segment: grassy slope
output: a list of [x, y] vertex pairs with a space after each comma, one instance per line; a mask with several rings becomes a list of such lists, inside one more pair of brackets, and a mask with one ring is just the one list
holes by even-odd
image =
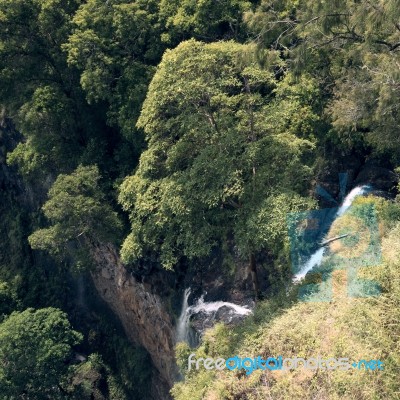
[[[173, 394], [176, 400], [219, 399], [399, 399], [400, 393], [400, 223], [394, 223], [389, 204], [381, 200], [366, 199], [361, 201], [375, 201], [378, 207], [381, 222], [383, 264], [378, 267], [364, 269], [361, 273], [365, 278], [377, 280], [381, 286], [382, 294], [376, 297], [362, 298], [347, 298], [340, 282], [345, 279], [344, 271], [335, 271], [334, 276], [334, 296], [332, 302], [296, 302], [297, 295], [285, 296], [261, 303], [253, 316], [249, 318], [244, 325], [232, 330], [220, 324], [207, 332], [201, 346], [196, 351], [197, 358], [201, 357], [228, 358], [237, 354], [242, 357], [262, 356], [311, 357], [320, 355], [325, 358], [334, 357], [347, 357], [351, 360], [370, 359], [381, 359], [384, 363], [384, 371], [351, 370], [347, 371], [306, 371], [301, 368], [293, 371], [254, 372], [246, 377], [245, 371], [207, 371], [203, 368], [186, 374], [185, 381], [174, 385]], [[178, 359], [183, 368], [187, 368], [187, 357], [191, 351], [184, 344], [177, 347]]]

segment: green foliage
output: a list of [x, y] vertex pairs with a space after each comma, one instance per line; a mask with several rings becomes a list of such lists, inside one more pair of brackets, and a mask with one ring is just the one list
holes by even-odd
[[[0, 282], [4, 282], [0, 303], [0, 314], [8, 315], [13, 311], [24, 309], [30, 307], [42, 308], [51, 306], [59, 308], [68, 309], [71, 301], [67, 284], [68, 280], [66, 268], [62, 264], [58, 265], [52, 260], [42, 254], [33, 253], [29, 245], [27, 238], [38, 221], [38, 215], [33, 209], [33, 198], [38, 195], [37, 188], [27, 187], [22, 191], [22, 183], [14, 168], [9, 167], [3, 164], [0, 173], [0, 180], [2, 189], [0, 193], [0, 213], [2, 220], [0, 227], [0, 235], [2, 239], [0, 243]], [[5, 157], [13, 142], [21, 136], [7, 126], [0, 127], [0, 158], [4, 161]]]
[[124, 388], [125, 392], [145, 397], [148, 395], [149, 389], [148, 385], [151, 379], [151, 363], [148, 353], [142, 348], [132, 346], [127, 339], [120, 337], [114, 337], [112, 345], [114, 347], [116, 355], [116, 363], [118, 374], [118, 380], [120, 385]]
[[[98, 386], [102, 386], [100, 380], [107, 380], [108, 393], [111, 396], [115, 388], [116, 393], [122, 391], [123, 395], [121, 399], [147, 398], [150, 392], [152, 375], [152, 365], [149, 355], [144, 349], [129, 342], [122, 328], [111, 311], [105, 312], [103, 303], [94, 304], [90, 302], [91, 308], [96, 317], [85, 321], [85, 336], [87, 339], [88, 353], [92, 353], [88, 360], [89, 362], [94, 354], [101, 354], [101, 367], [97, 368], [98, 374], [96, 379]], [[78, 366], [78, 377], [81, 370]], [[118, 400], [118, 395], [112, 397]], [[90, 300], [95, 300], [95, 298], [90, 298]], [[83, 368], [83, 373], [87, 370]], [[90, 378], [91, 372], [87, 377]]]
[[[123, 259], [128, 262], [135, 261], [149, 250], [156, 251], [165, 267], [171, 269], [181, 255], [191, 258], [207, 256], [213, 247], [233, 234], [240, 252], [245, 256], [252, 252], [268, 248], [267, 233], [260, 237], [260, 230], [264, 228], [283, 238], [284, 225], [283, 212], [274, 217], [274, 211], [291, 198], [285, 209], [297, 209], [310, 205], [301, 195], [304, 181], [311, 171], [306, 158], [312, 148], [312, 127], [317, 119], [310, 104], [311, 92], [317, 90], [310, 81], [300, 82], [296, 88], [290, 88], [286, 79], [280, 82], [274, 78], [273, 67], [281, 63], [276, 54], [271, 54], [271, 68], [263, 69], [258, 65], [253, 45], [238, 45], [233, 42], [206, 44], [191, 40], [166, 53], [150, 86], [138, 125], [144, 128], [149, 147], [142, 155], [137, 173], [123, 182], [119, 199], [124, 209], [131, 214], [132, 232], [125, 241], [122, 250]], [[300, 113], [302, 117], [298, 124], [289, 122]]]
[[361, 197], [355, 199], [353, 203], [355, 206], [359, 206], [367, 204], [373, 205], [379, 221], [380, 221], [380, 225], [381, 235], [385, 234], [392, 228], [400, 221], [400, 207], [399, 202], [400, 198], [396, 197], [395, 201], [389, 201], [383, 198], [378, 197], [371, 195], [367, 196]]
[[141, 142], [137, 137], [135, 125], [153, 70], [152, 65], [158, 61], [164, 49], [160, 39], [160, 26], [157, 13], [157, 1], [112, 1], [90, 0], [80, 7], [73, 20], [75, 28], [67, 43], [62, 47], [68, 52], [68, 63], [78, 67], [81, 71], [80, 83], [85, 91], [89, 102], [107, 101], [109, 107], [108, 114], [108, 122], [120, 128], [123, 135], [130, 141], [137, 144]]
[[100, 176], [98, 168], [94, 166], [85, 167], [80, 165], [71, 175], [59, 175], [49, 192], [49, 199], [43, 207], [43, 212], [52, 225], [48, 228], [38, 230], [28, 238], [32, 248], [46, 250], [53, 254], [58, 255], [67, 249], [67, 244], [71, 241], [79, 241], [83, 245], [96, 241], [111, 241], [116, 240], [121, 226], [118, 216], [105, 201], [105, 197], [100, 187]]
[[82, 340], [82, 336], [72, 329], [66, 315], [59, 310], [51, 308], [35, 310], [29, 309], [19, 313], [13, 312], [0, 326], [0, 393], [3, 399], [13, 399], [27, 397], [34, 399], [60, 399], [65, 397], [61, 384], [68, 371], [68, 366], [66, 362], [70, 356], [72, 348]]
[[70, 383], [67, 389], [71, 398], [79, 400], [91, 399], [100, 400], [128, 400], [126, 392], [121, 384], [117, 381], [110, 368], [104, 362], [99, 354], [91, 354], [87, 361], [73, 367], [71, 372]]
[[[37, 0], [19, 1], [1, 0], [0, 5], [0, 102], [25, 138], [8, 157], [9, 162], [20, 166], [20, 171], [33, 180], [45, 180], [48, 175], [69, 172], [82, 163], [97, 163], [102, 169], [107, 168], [114, 174], [126, 168], [127, 161], [119, 167], [109, 165], [108, 159], [113, 160], [114, 155], [121, 162], [123, 153], [129, 160], [129, 169], [133, 158], [137, 158], [137, 150], [123, 140], [120, 134], [106, 126], [106, 118], [103, 104], [90, 106], [80, 85], [80, 75], [77, 69], [68, 66], [66, 52], [62, 49], [73, 29], [72, 19], [81, 2], [80, 0]], [[133, 68], [130, 73], [142, 75], [142, 70]], [[140, 101], [135, 92], [133, 101]], [[136, 143], [139, 149], [141, 145], [140, 138]], [[93, 143], [97, 145], [93, 152]], [[146, 90], [142, 85], [140, 91]]]
[[29, 143], [20, 142], [16, 147], [13, 152], [8, 154], [7, 162], [11, 165], [19, 165], [19, 170], [23, 175], [28, 176], [36, 172], [46, 164], [46, 156], [37, 153]]
[[[29, 98], [36, 85], [42, 81], [61, 83], [60, 68], [65, 62], [58, 48], [66, 38], [70, 27], [71, 16], [78, 6], [80, 0], [18, 0], [14, 1], [2, 0], [0, 4], [0, 20], [2, 27], [0, 35], [0, 76], [1, 86], [0, 95], [2, 100], [6, 99], [11, 104], [20, 104]], [[35, 80], [30, 79], [35, 76]]]
[[399, 80], [398, 66], [399, 62], [400, 31], [398, 21], [398, 0], [371, 2], [367, 0], [357, 1], [312, 1], [300, 2], [291, 0], [283, 2], [264, 0], [255, 12], [247, 14], [246, 19], [251, 29], [256, 32], [263, 46], [273, 46], [284, 50], [293, 70], [299, 75], [307, 71], [319, 79], [325, 90], [326, 121], [332, 123], [337, 140], [334, 145], [341, 146], [345, 149], [351, 147], [372, 146], [377, 154], [387, 154], [397, 163], [400, 156], [398, 139], [395, 133], [399, 122], [399, 111], [397, 103]]
[[[294, 370], [269, 372], [255, 371], [249, 376], [233, 371], [208, 371], [203, 368], [187, 372], [187, 355], [184, 349], [178, 349], [186, 380], [174, 385], [172, 392], [175, 400], [211, 398], [215, 399], [238, 398], [259, 400], [268, 398], [281, 399], [323, 398], [335, 400], [346, 398], [353, 399], [360, 398], [370, 400], [381, 398], [397, 398], [399, 393], [398, 381], [399, 345], [399, 320], [400, 280], [399, 270], [400, 232], [398, 222], [395, 227], [388, 230], [382, 240], [383, 265], [372, 268], [368, 267], [359, 271], [359, 278], [377, 280], [383, 292], [377, 297], [354, 299], [343, 297], [337, 292], [335, 298], [330, 303], [295, 303], [296, 291], [292, 290], [289, 295], [284, 292], [270, 300], [258, 303], [254, 316], [247, 318], [243, 324], [233, 329], [217, 325], [207, 332], [199, 348], [195, 350], [196, 358], [221, 356], [227, 358], [237, 355], [241, 357], [297, 357], [309, 358], [319, 355], [324, 358], [335, 357], [347, 357], [353, 361], [364, 359], [381, 359], [384, 364], [384, 370], [379, 372], [365, 371], [305, 371], [301, 367]], [[380, 214], [389, 202], [381, 199], [368, 198], [364, 204], [374, 204]]]
[[[20, 108], [19, 114], [20, 122], [18, 127], [22, 132], [26, 132], [28, 137], [28, 142], [23, 145], [28, 153], [28, 166], [21, 165], [29, 170], [32, 170], [31, 165], [39, 167], [42, 165], [37, 165], [37, 161], [45, 159], [52, 161], [56, 161], [58, 165], [63, 166], [68, 164], [79, 152], [79, 142], [77, 121], [74, 117], [74, 104], [72, 100], [66, 96], [58, 85], [52, 86], [48, 85], [46, 86], [38, 87], [34, 92], [31, 99]], [[36, 149], [33, 155], [33, 161], [29, 160], [32, 149]], [[21, 150], [23, 155], [24, 153], [20, 146], [17, 155]], [[23, 158], [17, 161], [25, 161]], [[14, 158], [19, 156], [15, 155]]]
[[[399, 1], [341, 1], [149, 0], [0, 0], [0, 103], [24, 136], [11, 153], [0, 145], [1, 163], [5, 158], [40, 187], [24, 187], [7, 168], [0, 168], [0, 212], [2, 217], [0, 255], [0, 319], [28, 305], [68, 307], [67, 269], [60, 263], [52, 264], [39, 252], [30, 252], [26, 236], [34, 249], [46, 250], [81, 267], [91, 264], [88, 249], [95, 241], [118, 242], [122, 225], [114, 209], [115, 189], [120, 186], [119, 200], [132, 226], [121, 250], [124, 262], [160, 262], [169, 269], [211, 256], [216, 248], [223, 249], [224, 261], [256, 255], [257, 261], [268, 261], [269, 282], [283, 281], [289, 270], [286, 214], [316, 207], [307, 195], [316, 154], [327, 165], [336, 164], [336, 153], [375, 156], [398, 163], [400, 159], [399, 67], [400, 31], [398, 17]], [[378, 386], [386, 399], [396, 392], [395, 371], [398, 361], [398, 288], [399, 198], [392, 202], [369, 197], [356, 200], [356, 204], [372, 204], [359, 210], [376, 210], [381, 221], [380, 232], [385, 238], [384, 255], [387, 269], [374, 273], [384, 289], [383, 298], [316, 308], [294, 305], [286, 315], [277, 316], [292, 300], [284, 294], [261, 304], [250, 323], [233, 331], [221, 325], [205, 336], [198, 354], [227, 354], [237, 351], [252, 352], [326, 350], [320, 340], [327, 328], [326, 315], [334, 315], [338, 332], [349, 332], [348, 337], [332, 336], [332, 351], [356, 356], [375, 347], [389, 361], [387, 377], [319, 376], [311, 378], [296, 375], [268, 381], [268, 388], [261, 388], [259, 375], [246, 379], [203, 371], [187, 377], [187, 382], [176, 385], [173, 393], [177, 399], [200, 398], [379, 398]], [[27, 311], [10, 315], [0, 326], [0, 357], [15, 355], [9, 364], [0, 363], [0, 394], [6, 398], [60, 398], [63, 388], [70, 384], [68, 395], [78, 398], [119, 399], [147, 396], [149, 373], [147, 356], [113, 334], [108, 346], [97, 345], [96, 352], [68, 378], [62, 361], [76, 340], [63, 314]], [[43, 229], [38, 211], [48, 182], [56, 180], [42, 209], [50, 225]], [[45, 377], [46, 355], [38, 347], [40, 343], [57, 366]], [[70, 340], [51, 333], [58, 320]], [[28, 332], [33, 352], [22, 352], [17, 341], [28, 342]], [[189, 348], [178, 348], [178, 358], [182, 366]], [[144, 147], [142, 131], [149, 145], [136, 164]], [[307, 332], [304, 320], [314, 329]], [[364, 333], [356, 324], [367, 326]], [[31, 381], [29, 373], [39, 377]]]
[[18, 127], [26, 136], [27, 140], [25, 144], [18, 147], [17, 152], [10, 160], [21, 162], [22, 172], [31, 172], [35, 169], [54, 167], [63, 168], [79, 155], [82, 146], [83, 128], [76, 116], [85, 108], [80, 95], [74, 88], [75, 72], [66, 69], [66, 61], [60, 49], [61, 44], [66, 40], [70, 25], [71, 15], [78, 6], [79, 1], [69, 0], [40, 0], [18, 1], [1, 0], [0, 5], [0, 20], [2, 27], [0, 35], [0, 101], [5, 105]]
[[267, 47], [289, 49], [296, 43], [296, 37], [292, 35], [296, 25], [296, 9], [299, 4], [298, 0], [263, 0], [256, 9], [245, 13], [244, 19], [249, 29], [259, 41], [261, 41], [263, 46]]
[[160, 5], [160, 16], [161, 20], [165, 21], [166, 32], [162, 35], [163, 41], [175, 43], [193, 37], [200, 40], [209, 41], [216, 41], [222, 38], [240, 40], [245, 38], [245, 31], [242, 19], [243, 13], [249, 10], [251, 6], [251, 1], [235, 0], [224, 0], [217, 2], [210, 0], [195, 1], [187, 0], [182, 1], [174, 0], [161, 0]]
[[13, 289], [6, 283], [0, 281], [0, 321], [2, 321], [4, 317], [8, 315], [17, 308], [18, 304], [18, 300], [17, 295]]

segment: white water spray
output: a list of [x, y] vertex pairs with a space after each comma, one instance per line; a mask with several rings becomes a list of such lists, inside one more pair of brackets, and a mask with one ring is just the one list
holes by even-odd
[[[304, 278], [306, 274], [316, 267], [320, 266], [323, 260], [324, 254], [326, 250], [326, 246], [322, 246], [312, 254], [308, 261], [305, 262], [299, 272], [294, 276], [293, 281], [297, 282]], [[358, 186], [351, 190], [344, 200], [342, 204], [339, 208], [335, 216], [335, 220], [336, 219], [342, 216], [348, 209], [352, 204], [356, 197], [363, 195], [369, 191], [371, 187], [367, 185]]]
[[178, 342], [183, 341], [191, 345], [193, 342], [193, 336], [190, 335], [190, 317], [193, 315], [201, 312], [210, 315], [217, 312], [223, 307], [229, 308], [229, 314], [234, 315], [246, 316], [252, 313], [251, 309], [245, 306], [241, 306], [230, 302], [221, 301], [207, 302], [204, 301], [204, 295], [201, 296], [194, 305], [188, 307], [188, 299], [191, 292], [190, 287], [184, 290], [184, 294], [181, 313], [177, 323], [176, 337]]
[[189, 307], [188, 311], [193, 314], [200, 312], [205, 312], [206, 314], [210, 314], [217, 311], [223, 307], [227, 307], [231, 309], [233, 314], [240, 315], [244, 315], [242, 316], [248, 315], [252, 312], [249, 308], [232, 303], [223, 301], [207, 302], [204, 301], [204, 295], [202, 295], [195, 305]]
[[188, 300], [191, 291], [190, 288], [186, 288], [188, 289], [185, 289], [183, 299], [181, 313], [177, 323], [177, 327], [176, 334], [177, 342], [188, 342], [189, 340], [188, 336], [189, 336], [188, 332], [189, 328], [189, 321], [190, 315], [188, 312]]
[[371, 187], [367, 185], [362, 185], [364, 186], [358, 186], [351, 190], [347, 196], [345, 198], [336, 215], [336, 217], [339, 217], [343, 215], [352, 204], [356, 197], [363, 195], [368, 192], [371, 188]]

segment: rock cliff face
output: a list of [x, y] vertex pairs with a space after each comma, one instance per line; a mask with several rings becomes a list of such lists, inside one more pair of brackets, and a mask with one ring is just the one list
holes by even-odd
[[92, 255], [96, 263], [96, 268], [91, 274], [96, 288], [99, 294], [109, 305], [121, 321], [128, 337], [132, 341], [141, 345], [147, 350], [158, 373], [154, 378], [153, 387], [153, 398], [161, 400], [170, 398], [169, 391], [177, 375], [174, 353], [175, 334], [171, 317], [163, 303], [162, 298], [148, 287], [138, 281], [129, 273], [121, 262], [117, 251], [113, 245], [107, 244], [92, 245]]
[[[130, 275], [120, 261], [117, 250], [111, 245], [98, 245], [90, 248], [97, 267], [91, 274], [97, 290], [101, 298], [107, 302], [110, 307], [120, 320], [129, 339], [133, 342], [141, 345], [150, 353], [154, 367], [159, 372], [154, 374], [152, 388], [152, 396], [154, 400], [170, 399], [169, 391], [176, 376], [176, 369], [174, 353], [175, 334], [171, 317], [164, 306], [162, 298], [148, 285], [143, 285]], [[34, 187], [21, 179], [16, 168], [6, 164], [6, 154], [14, 148], [21, 139], [21, 135], [15, 130], [10, 120], [6, 119], [0, 108], [0, 213], [5, 212], [14, 205], [26, 214], [25, 218], [29, 219], [29, 212], [38, 211], [46, 198], [46, 194], [54, 179], [49, 176], [46, 182], [39, 182]], [[35, 253], [34, 257], [37, 262], [50, 263], [46, 256]], [[4, 237], [8, 236], [8, 225], [2, 227]], [[9, 263], [1, 256], [0, 262]], [[23, 255], [27, 257], [33, 253]], [[34, 263], [33, 259], [29, 261]]]

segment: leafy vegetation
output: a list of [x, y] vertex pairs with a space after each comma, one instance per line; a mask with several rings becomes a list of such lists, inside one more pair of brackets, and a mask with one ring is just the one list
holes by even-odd
[[42, 229], [35, 232], [28, 239], [32, 248], [46, 250], [55, 255], [68, 250], [67, 246], [70, 241], [78, 242], [78, 250], [85, 247], [86, 242], [90, 243], [96, 240], [105, 241], [111, 241], [118, 237], [118, 231], [122, 228], [116, 212], [106, 202], [99, 185], [100, 176], [97, 166], [86, 167], [80, 166], [72, 174], [68, 175], [60, 174], [49, 192], [49, 199], [43, 207], [44, 214], [53, 224], [50, 228]]
[[[223, 242], [231, 240], [245, 259], [249, 259], [252, 271], [255, 275], [254, 257], [263, 249], [283, 241], [286, 224], [284, 211], [300, 209], [311, 204], [300, 194], [311, 171], [307, 161], [314, 146], [309, 134], [311, 128], [317, 119], [312, 108], [313, 83], [301, 82], [289, 89], [287, 80], [278, 83], [272, 70], [279, 63], [279, 59], [271, 60], [270, 70], [259, 67], [252, 47], [229, 42], [208, 44], [192, 41], [181, 43], [175, 50], [166, 53], [152, 81], [138, 124], [146, 133], [148, 148], [142, 155], [136, 175], [125, 180], [121, 188], [119, 199], [125, 211], [130, 211], [132, 230], [122, 248], [122, 258], [128, 262], [134, 262], [149, 251], [159, 254], [162, 266], [171, 269], [183, 255], [189, 259], [209, 256], [214, 246], [223, 246]], [[302, 114], [302, 120], [288, 126], [288, 121], [294, 120], [298, 114]], [[283, 106], [291, 101], [291, 109]], [[257, 292], [257, 282], [254, 276], [254, 284]]]
[[[360, 272], [361, 277], [378, 281], [382, 291], [379, 296], [355, 299], [347, 296], [345, 270], [336, 270], [334, 277], [334, 298], [329, 302], [297, 302], [297, 289], [288, 296], [283, 293], [280, 297], [260, 303], [254, 316], [248, 318], [245, 324], [233, 330], [221, 325], [216, 326], [206, 334], [200, 347], [195, 350], [196, 358], [219, 357], [229, 358], [235, 355], [242, 357], [294, 357], [310, 358], [319, 355], [325, 359], [332, 357], [339, 358], [345, 354], [352, 361], [376, 359], [384, 360], [384, 371], [351, 370], [341, 371], [305, 370], [301, 367], [295, 370], [264, 372], [258, 369], [247, 376], [244, 371], [228, 371], [187, 370], [188, 355], [194, 351], [185, 345], [178, 346], [178, 359], [186, 377], [185, 382], [176, 384], [173, 389], [174, 399], [263, 399], [268, 398], [281, 399], [298, 398], [359, 399], [396, 398], [399, 393], [397, 366], [400, 360], [399, 337], [398, 327], [400, 290], [399, 261], [397, 253], [398, 244], [398, 220], [391, 229], [392, 221], [384, 221], [385, 235], [382, 240], [383, 262], [380, 266], [363, 268]], [[381, 217], [393, 206], [376, 198]]]
[[[148, 356], [139, 348], [130, 344], [104, 309], [95, 306], [96, 294], [77, 300], [82, 293], [76, 287], [88, 275], [93, 273], [92, 247], [101, 244], [119, 246], [122, 259], [139, 280], [144, 280], [143, 264], [148, 274], [163, 268], [171, 271], [171, 293], [199, 266], [222, 257], [221, 269], [231, 268], [232, 262], [247, 266], [258, 303], [255, 315], [235, 330], [219, 325], [205, 335], [197, 355], [267, 354], [279, 352], [298, 355], [312, 354], [383, 358], [387, 364], [386, 374], [306, 374], [302, 372], [264, 376], [254, 372], [251, 376], [203, 371], [189, 374], [172, 389], [175, 399], [347, 398], [362, 399], [395, 398], [398, 394], [398, 290], [399, 199], [367, 198], [358, 200], [365, 212], [378, 211], [384, 261], [380, 268], [364, 272], [384, 288], [380, 297], [351, 302], [340, 296], [329, 304], [295, 304], [292, 291], [286, 218], [287, 213], [319, 208], [312, 189], [344, 168], [357, 171], [373, 163], [399, 174], [400, 152], [399, 126], [400, 50], [399, 1], [206, 0], [0, 0], [0, 217], [0, 398], [68, 398], [127, 399], [148, 397], [151, 377]], [[353, 214], [337, 221], [331, 232], [343, 234]], [[269, 289], [260, 288], [258, 274], [267, 269]], [[78, 349], [85, 354], [85, 361], [77, 364], [69, 358]], [[180, 345], [176, 354], [183, 364], [189, 349]], [[386, 183], [384, 195], [389, 198], [400, 190]], [[360, 238], [351, 236], [345, 239], [350, 247]], [[81, 335], [70, 326], [80, 326]]]
[[82, 337], [78, 332], [72, 330], [65, 314], [56, 309], [48, 308], [39, 310], [27, 309], [20, 313], [14, 312], [0, 324], [0, 358], [1, 362], [0, 379], [0, 385], [3, 398], [34, 397], [59, 399], [63, 397], [62, 381], [66, 377], [68, 365], [64, 362], [71, 356], [72, 346], [78, 344]]

